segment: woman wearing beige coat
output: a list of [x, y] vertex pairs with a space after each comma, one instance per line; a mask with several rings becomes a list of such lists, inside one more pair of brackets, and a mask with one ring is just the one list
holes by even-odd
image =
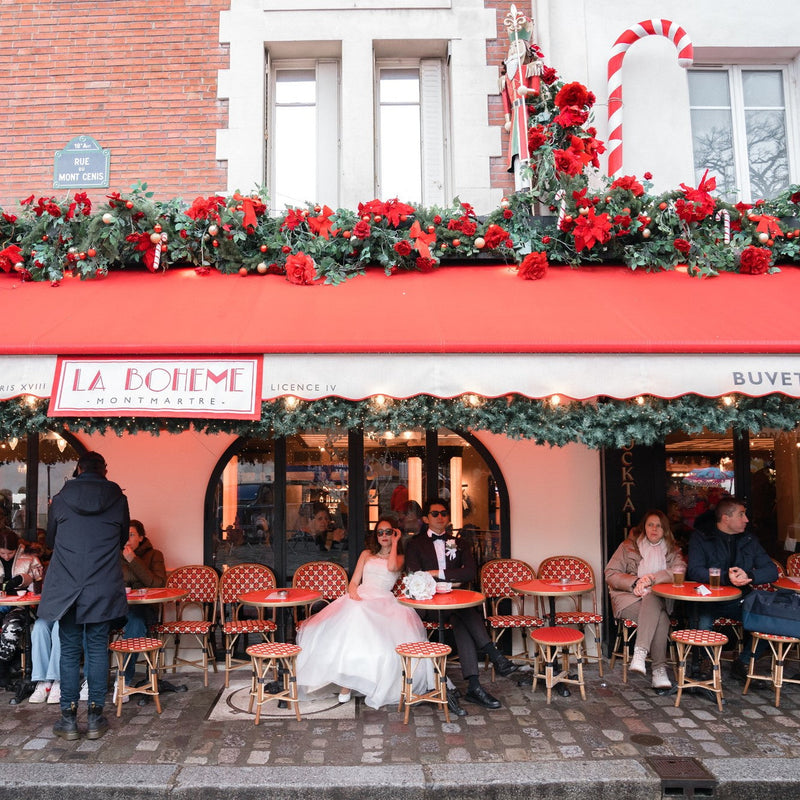
[[669, 688], [671, 684], [666, 671], [666, 657], [670, 620], [665, 600], [653, 594], [651, 588], [655, 583], [672, 582], [672, 572], [677, 568], [685, 569], [685, 562], [671, 532], [668, 519], [663, 512], [656, 510], [646, 512], [638, 528], [641, 532], [636, 536], [626, 539], [618, 548], [606, 566], [605, 577], [611, 599], [614, 617], [637, 621], [636, 643], [629, 670], [646, 675], [646, 657], [650, 655], [652, 666], [652, 687], [657, 688]]

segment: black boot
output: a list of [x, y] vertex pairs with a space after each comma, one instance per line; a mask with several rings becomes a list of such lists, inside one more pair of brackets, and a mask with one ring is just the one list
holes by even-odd
[[68, 740], [78, 740], [79, 734], [77, 723], [77, 705], [73, 702], [69, 709], [61, 709], [61, 717], [55, 724], [52, 730], [55, 735]]
[[87, 739], [100, 739], [108, 729], [108, 722], [103, 713], [103, 707], [91, 702], [88, 713], [88, 722]]

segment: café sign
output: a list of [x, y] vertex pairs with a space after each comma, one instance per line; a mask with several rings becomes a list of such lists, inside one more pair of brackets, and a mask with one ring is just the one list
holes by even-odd
[[56, 151], [54, 159], [54, 180], [53, 185], [55, 189], [68, 189], [103, 188], [109, 186], [110, 159], [110, 150], [102, 148], [94, 138], [86, 135], [81, 135], [70, 140], [62, 150]]
[[244, 356], [227, 358], [201, 357], [171, 358], [156, 357], [128, 358], [88, 358], [58, 357], [56, 371], [48, 415], [53, 416], [137, 416], [255, 420], [260, 418], [261, 408], [262, 356]]

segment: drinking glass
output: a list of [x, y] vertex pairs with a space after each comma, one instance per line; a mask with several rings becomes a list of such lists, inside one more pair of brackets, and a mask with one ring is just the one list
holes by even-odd
[[673, 580], [673, 585], [676, 587], [682, 587], [684, 583], [685, 575], [685, 568], [677, 568], [672, 572]]
[[720, 589], [720, 582], [721, 568], [717, 567], [709, 567], [709, 587], [712, 589]]

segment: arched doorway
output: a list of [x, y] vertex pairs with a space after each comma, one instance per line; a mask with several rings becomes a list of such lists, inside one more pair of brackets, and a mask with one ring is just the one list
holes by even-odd
[[509, 505], [507, 488], [497, 463], [483, 445], [467, 432], [418, 428], [395, 435], [340, 429], [310, 430], [272, 439], [238, 439], [223, 455], [211, 475], [206, 494], [205, 519], [205, 562], [222, 571], [228, 565], [246, 562], [264, 563], [274, 570], [279, 583], [288, 583], [299, 564], [314, 560], [331, 560], [352, 571], [368, 530], [383, 514], [392, 514], [406, 535], [413, 535], [420, 524], [419, 508], [426, 496], [443, 496], [450, 504], [453, 527], [471, 540], [478, 563], [509, 553]]

